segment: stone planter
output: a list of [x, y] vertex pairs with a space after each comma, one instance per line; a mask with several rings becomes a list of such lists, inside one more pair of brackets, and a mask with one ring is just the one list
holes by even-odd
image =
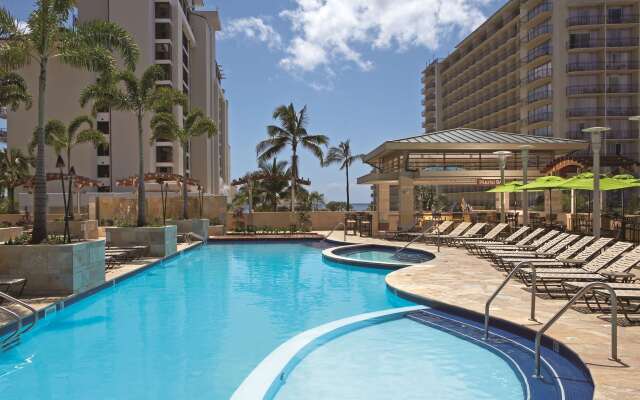
[[171, 221], [177, 224], [177, 233], [184, 234], [192, 232], [206, 240], [209, 234], [209, 219], [190, 219], [186, 220]]
[[154, 257], [164, 257], [169, 256], [177, 252], [177, 226], [173, 225], [158, 227], [106, 227], [105, 230], [107, 241], [110, 246], [123, 247], [138, 246], [142, 245], [149, 246], [149, 251], [148, 255]]
[[[75, 238], [86, 240], [99, 238], [98, 229], [98, 220], [93, 220], [77, 221], [69, 221], [70, 232], [72, 237]], [[64, 232], [64, 221], [49, 221], [47, 224], [47, 231], [52, 234], [62, 235]]]
[[209, 226], [208, 233], [209, 236], [221, 236], [225, 235], [225, 226], [223, 225], [216, 225], [212, 226]]
[[23, 231], [23, 227], [8, 227], [6, 228], [0, 228], [0, 242], [6, 242], [10, 240], [14, 239], [22, 235]]
[[44, 296], [78, 294], [96, 287], [105, 282], [105, 240], [95, 240], [69, 244], [53, 245], [0, 245], [0, 276], [14, 278], [27, 278], [24, 295]]

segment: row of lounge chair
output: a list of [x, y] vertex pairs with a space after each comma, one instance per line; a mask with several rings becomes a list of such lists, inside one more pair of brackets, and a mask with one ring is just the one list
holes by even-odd
[[[537, 292], [545, 294], [551, 298], [569, 298], [586, 286], [594, 282], [607, 282], [614, 290], [618, 298], [618, 307], [628, 321], [634, 322], [629, 315], [640, 312], [640, 281], [636, 281], [635, 275], [630, 271], [640, 263], [640, 245], [635, 247], [632, 243], [606, 238], [598, 238], [539, 228], [533, 230], [524, 225], [506, 237], [507, 224], [497, 224], [485, 234], [480, 233], [488, 227], [485, 223], [472, 224], [467, 222], [461, 222], [448, 233], [440, 234], [445, 228], [450, 229], [450, 225], [433, 227], [435, 234], [431, 232], [424, 237], [427, 242], [439, 239], [441, 244], [458, 247], [463, 247], [470, 253], [487, 259], [499, 270], [509, 273], [522, 262], [527, 262], [535, 267], [535, 283]], [[608, 308], [610, 294], [608, 290], [596, 289], [583, 299], [589, 311], [610, 312]], [[528, 267], [517, 270], [514, 276], [528, 287], [534, 286], [533, 269]]]

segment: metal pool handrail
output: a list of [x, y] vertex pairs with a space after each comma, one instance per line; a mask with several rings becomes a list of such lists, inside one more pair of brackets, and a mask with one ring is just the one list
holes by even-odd
[[523, 266], [527, 266], [531, 268], [532, 272], [531, 306], [530, 311], [530, 316], [529, 320], [533, 321], [537, 321], [535, 317], [536, 305], [536, 266], [527, 260], [516, 265], [510, 272], [499, 287], [494, 292], [490, 298], [486, 301], [485, 307], [484, 324], [485, 332], [484, 339], [487, 340], [489, 336], [490, 305], [493, 301], [506, 285], [516, 272], [520, 270]]
[[16, 329], [8, 336], [0, 342], [0, 349], [4, 350], [20, 338], [20, 335], [26, 333], [34, 327], [38, 320], [38, 315], [37, 310], [28, 304], [0, 291], [0, 297], [10, 302], [21, 306], [29, 310], [33, 317], [33, 321], [27, 328], [23, 330], [23, 319], [15, 312], [3, 306], [0, 306], [0, 310], [1, 310], [8, 314], [16, 321], [17, 325]]
[[587, 285], [580, 290], [537, 332], [535, 339], [535, 377], [540, 378], [541, 340], [543, 334], [580, 298], [593, 288], [600, 287], [609, 291], [611, 298], [610, 304], [611, 308], [611, 355], [610, 359], [614, 361], [619, 361], [617, 353], [617, 297], [614, 289], [609, 284], [602, 282], [594, 282]]
[[341, 221], [336, 224], [330, 232], [329, 234], [324, 237], [323, 241], [326, 241], [334, 232], [340, 225], [342, 225], [344, 229], [344, 232], [343, 241], [346, 242], [346, 238], [347, 232], [345, 223]]
[[395, 257], [397, 255], [406, 249], [412, 244], [418, 240], [419, 239], [423, 237], [427, 229], [434, 226], [433, 225], [433, 221], [430, 225], [428, 223], [423, 229], [420, 235], [417, 236], [404, 246], [396, 251], [393, 256]]

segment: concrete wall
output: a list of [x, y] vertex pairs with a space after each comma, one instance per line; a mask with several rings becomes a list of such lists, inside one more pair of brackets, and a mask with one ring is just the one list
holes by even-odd
[[23, 231], [23, 227], [10, 227], [6, 228], [0, 228], [0, 242], [5, 242], [16, 238], [22, 235]]
[[[244, 223], [260, 227], [288, 227], [293, 224], [297, 224], [298, 220], [297, 213], [285, 212], [254, 212], [253, 214], [244, 214]], [[310, 217], [312, 230], [330, 230], [334, 228], [336, 224], [344, 221], [345, 212], [341, 211], [313, 211], [308, 213]], [[236, 226], [236, 220], [233, 216], [233, 213], [227, 213], [227, 229], [233, 230]], [[377, 229], [377, 218], [376, 213], [373, 213], [374, 217], [374, 230]]]
[[24, 295], [39, 295], [43, 296], [77, 294], [91, 289], [105, 282], [105, 240], [97, 240], [70, 244], [58, 245], [8, 245], [0, 246], [0, 275], [15, 278], [27, 278], [27, 283], [24, 291]]
[[[86, 239], [98, 239], [99, 236], [98, 231], [98, 220], [76, 221], [69, 221], [70, 234], [72, 238]], [[57, 234], [61, 235], [64, 234], [64, 221], [49, 221], [47, 224], [47, 230], [49, 234]]]
[[[137, 199], [134, 197], [96, 197], [95, 217], [102, 225], [109, 221], [119, 221], [133, 223], [136, 221], [137, 209]], [[225, 196], [204, 196], [202, 217], [207, 218], [212, 220], [216, 219], [224, 224], [227, 208], [227, 201]], [[150, 196], [148, 195], [146, 199], [146, 213], [148, 221], [162, 223], [162, 199], [158, 196]], [[183, 202], [181, 198], [177, 197], [170, 197], [167, 201], [167, 205], [166, 218], [176, 220], [182, 218], [182, 212]], [[190, 197], [188, 201], [188, 215], [195, 218], [200, 217], [199, 208], [199, 200], [195, 197]]]
[[176, 225], [178, 233], [184, 234], [192, 232], [205, 239], [209, 236], [209, 219], [191, 219], [189, 220], [184, 220], [172, 221], [171, 223]]
[[121, 247], [141, 246], [142, 245], [149, 246], [148, 255], [154, 257], [167, 257], [177, 252], [177, 227], [174, 225], [159, 227], [111, 227], [105, 228], [107, 240], [110, 246]]

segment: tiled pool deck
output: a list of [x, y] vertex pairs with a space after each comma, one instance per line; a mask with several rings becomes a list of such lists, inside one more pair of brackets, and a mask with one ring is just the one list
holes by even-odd
[[[569, 347], [579, 355], [589, 368], [595, 383], [595, 399], [640, 399], [640, 326], [618, 327], [618, 353], [622, 363], [609, 361], [610, 337], [610, 324], [593, 314], [584, 314], [570, 309], [546, 332], [549, 336]], [[442, 247], [438, 254], [435, 247], [415, 243], [413, 246], [433, 252], [437, 257], [428, 263], [405, 268], [391, 273], [387, 276], [387, 283], [390, 287], [425, 299], [439, 302], [483, 314], [485, 302], [505, 278], [504, 274], [494, 269], [487, 261], [470, 255], [463, 249]], [[530, 292], [523, 290], [523, 286], [516, 281], [511, 281], [492, 304], [491, 315], [536, 330], [542, 325], [529, 320]], [[538, 321], [546, 322], [565, 304], [566, 300], [537, 299], [537, 316]], [[401, 245], [406, 243], [351, 236], [346, 237], [349, 243], [367, 243]], [[330, 239], [342, 241], [343, 233], [334, 233]]]

